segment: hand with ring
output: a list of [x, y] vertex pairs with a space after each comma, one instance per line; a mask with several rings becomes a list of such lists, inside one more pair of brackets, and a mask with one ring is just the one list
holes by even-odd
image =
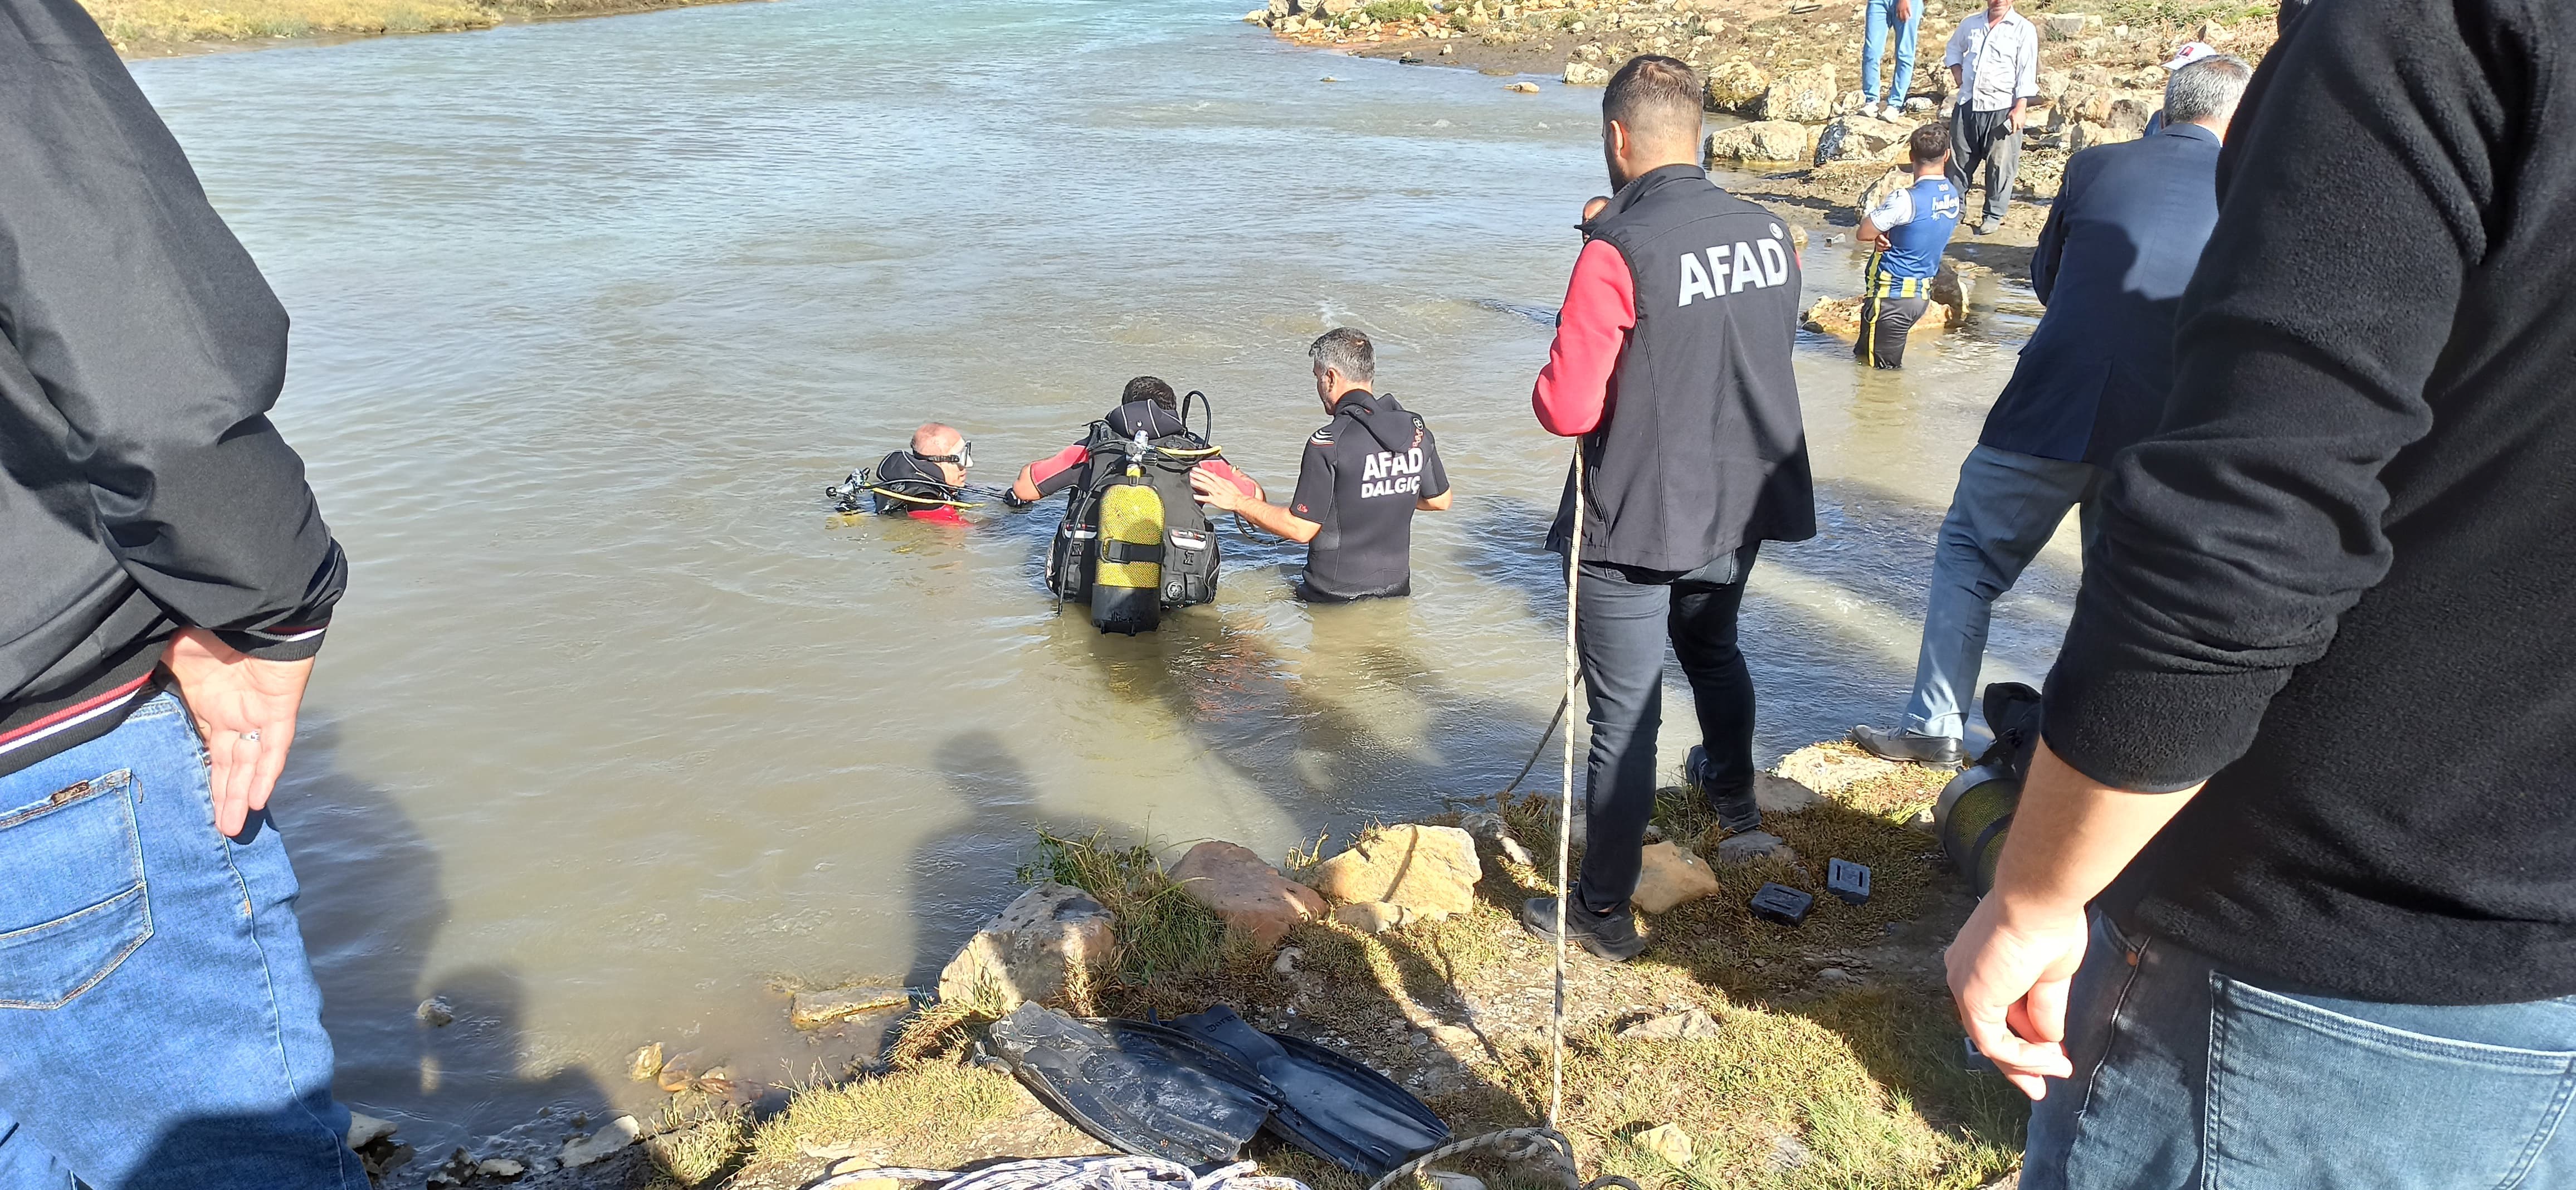
[[235, 651], [210, 631], [191, 627], [174, 635], [161, 658], [191, 715], [207, 754], [215, 826], [224, 837], [238, 837], [252, 814], [266, 806], [293, 740], [298, 709], [314, 661], [266, 661]]

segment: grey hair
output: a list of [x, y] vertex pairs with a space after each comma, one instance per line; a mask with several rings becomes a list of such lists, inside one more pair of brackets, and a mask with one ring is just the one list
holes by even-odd
[[2175, 71], [2168, 82], [2165, 95], [2165, 119], [2169, 125], [2200, 121], [2230, 110], [2237, 103], [2250, 81], [2252, 69], [2243, 59], [2229, 54], [2201, 58]]
[[1325, 333], [1310, 345], [1309, 355], [1316, 367], [1339, 373], [1344, 379], [1361, 384], [1372, 383], [1374, 378], [1373, 344], [1363, 332], [1350, 327], [1337, 327]]

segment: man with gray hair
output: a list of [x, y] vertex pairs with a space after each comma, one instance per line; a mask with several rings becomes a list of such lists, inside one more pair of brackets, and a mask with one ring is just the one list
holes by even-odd
[[1453, 498], [1434, 440], [1423, 419], [1389, 397], [1374, 393], [1373, 345], [1363, 332], [1345, 327], [1332, 329], [1314, 341], [1309, 350], [1317, 396], [1333, 420], [1308, 439], [1295, 492], [1288, 506], [1270, 504], [1258, 489], [1250, 493], [1203, 466], [1191, 476], [1201, 504], [1237, 514], [1263, 530], [1310, 546], [1300, 596], [1313, 602], [1335, 602], [1410, 594], [1410, 527], [1415, 510], [1448, 510]]
[[1855, 726], [1853, 740], [1884, 759], [1954, 764], [1963, 758], [1966, 704], [1975, 692], [1994, 600], [2010, 589], [2072, 508], [2080, 507], [2088, 545], [2109, 457], [2155, 430], [2171, 383], [2176, 308], [2217, 219], [2216, 176], [2221, 141], [2252, 70], [2239, 58], [2216, 54], [2181, 67], [2167, 80], [2166, 125], [2155, 137], [2089, 148], [2072, 157], [2029, 266], [2034, 292], [2048, 307], [1961, 469], [1958, 487], [1940, 532], [1914, 689], [1903, 722], [1895, 729]]

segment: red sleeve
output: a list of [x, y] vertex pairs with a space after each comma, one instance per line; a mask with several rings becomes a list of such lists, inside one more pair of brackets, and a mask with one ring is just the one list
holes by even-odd
[[1247, 497], [1256, 496], [1259, 487], [1247, 476], [1221, 457], [1200, 465], [1205, 469], [1232, 483]]
[[1039, 487], [1042, 496], [1054, 494], [1046, 486], [1049, 481], [1088, 461], [1087, 446], [1077, 442], [1049, 458], [1032, 464], [1030, 474], [1031, 483]]
[[1535, 383], [1532, 407], [1542, 428], [1561, 436], [1578, 436], [1598, 428], [1608, 401], [1610, 384], [1629, 332], [1636, 324], [1633, 278], [1620, 251], [1604, 240], [1587, 241], [1576, 262], [1547, 362]]

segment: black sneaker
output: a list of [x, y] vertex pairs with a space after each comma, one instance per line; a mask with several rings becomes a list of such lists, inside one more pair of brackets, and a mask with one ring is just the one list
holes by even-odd
[[1928, 735], [1908, 730], [1883, 730], [1861, 724], [1850, 732], [1852, 741], [1866, 751], [1882, 759], [1942, 766], [1956, 766], [1962, 762], [1964, 751], [1961, 740], [1951, 737]]
[[1707, 772], [1709, 761], [1704, 746], [1694, 745], [1686, 756], [1685, 781], [1687, 788], [1705, 799], [1718, 818], [1721, 828], [1731, 834], [1743, 834], [1760, 829], [1762, 822], [1760, 809], [1752, 788], [1748, 786], [1730, 790], [1713, 790]]
[[[1643, 951], [1648, 943], [1636, 930], [1633, 913], [1625, 908], [1606, 914], [1592, 914], [1578, 903], [1567, 908], [1565, 924], [1571, 941], [1598, 958], [1614, 962], [1625, 962]], [[1555, 937], [1556, 898], [1533, 898], [1525, 902], [1521, 915], [1523, 928], [1541, 939], [1553, 941]]]

